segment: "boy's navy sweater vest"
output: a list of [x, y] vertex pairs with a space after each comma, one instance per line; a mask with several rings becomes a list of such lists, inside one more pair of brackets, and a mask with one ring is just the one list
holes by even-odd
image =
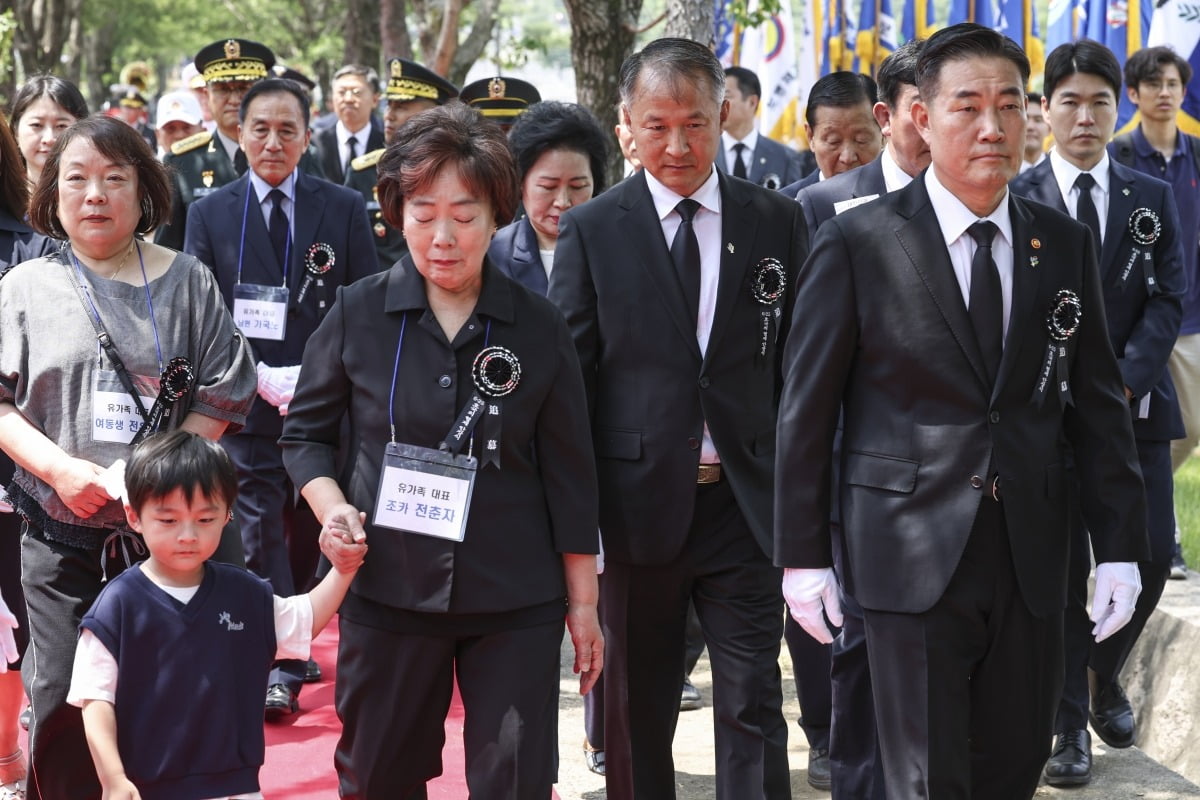
[[139, 568], [129, 569], [108, 584], [80, 625], [94, 633], [116, 659], [119, 677], [115, 706], [118, 747], [127, 774], [140, 791], [143, 800], [194, 800], [259, 791], [258, 772], [264, 760], [263, 705], [269, 669], [276, 651], [273, 602], [270, 585], [245, 570], [208, 561], [200, 589], [185, 607], [152, 583]]

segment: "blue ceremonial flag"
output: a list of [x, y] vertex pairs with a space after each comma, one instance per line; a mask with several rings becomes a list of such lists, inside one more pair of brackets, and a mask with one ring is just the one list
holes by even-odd
[[[1147, 40], [1147, 46], [1168, 46], [1188, 60], [1194, 74], [1200, 74], [1200, 6], [1190, 0], [1164, 0], [1153, 12]], [[1200, 91], [1189, 92], [1184, 97], [1181, 112], [1177, 121], [1183, 130], [1193, 135], [1200, 135]]]
[[714, 34], [715, 54], [724, 67], [734, 66], [734, 42], [735, 26], [733, 18], [729, 13], [726, 0], [714, 0]]
[[1031, 76], [1041, 75], [1044, 71], [1045, 61], [1044, 45], [1041, 40], [1036, 11], [1031, 0], [1000, 0], [998, 19], [996, 21], [996, 29], [1019, 44], [1025, 52], [1031, 64]]
[[996, 14], [992, 0], [951, 0], [949, 12], [948, 24], [952, 25], [964, 22], [974, 22], [985, 27], [996, 28]]
[[1073, 42], [1081, 38], [1086, 14], [1086, 0], [1050, 0], [1048, 12], [1048, 20], [1045, 50], [1047, 54], [1061, 44]]
[[901, 32], [901, 38], [904, 43], [917, 38], [926, 39], [936, 30], [934, 23], [934, 9], [932, 0], [907, 0], [902, 17]]
[[[1088, 0], [1086, 17], [1081, 35], [1100, 42], [1109, 48], [1123, 67], [1128, 57], [1145, 46], [1150, 26], [1154, 0], [1097, 0]], [[1122, 91], [1118, 107], [1117, 127], [1118, 131], [1131, 121], [1136, 109]]]
[[853, 67], [855, 71], [873, 76], [884, 58], [894, 52], [897, 46], [896, 37], [897, 33], [896, 24], [891, 8], [891, 0], [862, 0], [855, 40], [855, 54]]

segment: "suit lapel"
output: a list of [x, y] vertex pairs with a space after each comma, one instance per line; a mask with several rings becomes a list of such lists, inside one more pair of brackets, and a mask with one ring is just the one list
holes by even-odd
[[1138, 200], [1135, 182], [1118, 163], [1110, 161], [1110, 179], [1107, 216], [1104, 241], [1099, 259], [1100, 274], [1104, 277], [1104, 285], [1110, 285], [1109, 275], [1122, 266], [1116, 263], [1118, 254], [1125, 239], [1124, 235], [1129, 225], [1129, 219], [1137, 205]]
[[[238, 244], [242, 266], [242, 282], [250, 283], [265, 282], [271, 285], [280, 285], [283, 280], [283, 273], [272, 246], [257, 196], [247, 174], [238, 180], [235, 191], [231, 194], [229, 214], [231, 219], [240, 220], [244, 218], [244, 224], [235, 230], [240, 240]], [[252, 264], [258, 264], [257, 268], [246, 269]]]
[[[1025, 331], [1042, 329], [1045, 322], [1029, 318], [1038, 312], [1034, 306], [1041, 276], [1044, 270], [1038, 269], [1034, 260], [1037, 256], [1033, 243], [1041, 239], [1033, 214], [1026, 204], [1010, 192], [1009, 198], [1013, 235], [1013, 274], [1009, 323], [1002, 357], [995, 384], [997, 392], [1011, 372], [1019, 350], [1018, 338]], [[1054, 183], [1054, 190], [1061, 195]]]
[[734, 306], [740, 301], [739, 294], [744, 286], [748, 260], [756, 236], [757, 219], [751, 211], [751, 196], [739, 186], [719, 175], [719, 183], [722, 201], [722, 226], [719, 279], [714, 317], [705, 358], [714, 350], [715, 343], [721, 342]]
[[700, 355], [693, 312], [689, 312], [682, 288], [664, 237], [661, 224], [643, 172], [639, 171], [636, 175], [620, 184], [622, 193], [619, 204], [625, 212], [617, 227], [630, 234], [625, 240], [632, 249], [632, 258], [640, 264], [657, 290], [671, 320], [698, 359]]
[[1058, 210], [1065, 214], [1069, 214], [1053, 171], [1049, 156], [1029, 171], [1029, 190], [1027, 196], [1031, 199], [1049, 206]]
[[922, 172], [909, 186], [901, 190], [903, 197], [897, 208], [906, 221], [900, 225], [895, 234], [913, 269], [917, 272], [984, 390], [989, 389], [989, 379], [975, 335], [937, 218], [928, 197]]
[[513, 238], [512, 263], [513, 276], [518, 282], [543, 295], [547, 294], [548, 284], [546, 274], [537, 245], [536, 235], [529, 220], [525, 218], [519, 223]]
[[[322, 220], [325, 204], [325, 200], [315, 185], [315, 181], [302, 173], [298, 173], [295, 185], [294, 220], [294, 228], [293, 241], [288, 272], [288, 284], [297, 292], [305, 271], [304, 262], [308, 250], [315, 242]], [[344, 268], [347, 254], [335, 252], [335, 262], [340, 259]]]
[[860, 168], [853, 192], [853, 198], [867, 197], [872, 195], [881, 196], [886, 193], [886, 186], [883, 176], [881, 160], [877, 158], [876, 160]]

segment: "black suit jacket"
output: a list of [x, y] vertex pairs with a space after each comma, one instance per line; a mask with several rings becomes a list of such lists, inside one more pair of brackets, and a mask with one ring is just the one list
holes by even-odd
[[[336, 124], [316, 131], [311, 137], [323, 175], [328, 180], [340, 184], [345, 183], [345, 174], [339, 150]], [[360, 156], [386, 146], [384, 132], [381, 124], [372, 113], [367, 142], [358, 142], [356, 154]]]
[[493, 237], [488, 253], [490, 259], [508, 276], [527, 288], [544, 296], [548, 289], [548, 279], [541, 260], [536, 234], [526, 216], [499, 230]]
[[837, 214], [835, 204], [854, 199], [859, 199], [865, 202], [887, 193], [881, 160], [878, 158], [867, 164], [823, 181], [812, 183], [800, 190], [793, 196], [801, 204], [810, 238], [814, 235], [819, 226]]
[[820, 181], [820, 173], [819, 169], [815, 169], [799, 181], [787, 185], [780, 189], [780, 193], [790, 198], [796, 199], [800, 191], [810, 186], [817, 185]]
[[[801, 179], [804, 175], [799, 154], [783, 144], [764, 136], [760, 133], [757, 139], [754, 152], [749, 155], [747, 179], [754, 183], [769, 189], [776, 190]], [[722, 150], [714, 161], [718, 169], [727, 174], [725, 150], [722, 142]]]
[[720, 174], [722, 245], [718, 294], [708, 351], [701, 355], [692, 314], [687, 306], [644, 175], [641, 171], [562, 217], [548, 296], [563, 310], [578, 349], [591, 407], [601, 495], [601, 529], [608, 559], [642, 565], [667, 563], [681, 552], [691, 525], [703, 427], [707, 423], [728, 480], [747, 523], [765, 553], [770, 557], [773, 473], [780, 355], [787, 333], [792, 299], [790, 278], [776, 337], [770, 336], [766, 358], [755, 360], [764, 306], [755, 300], [750, 285], [757, 266], [770, 257], [779, 260], [789, 276], [795, 276], [805, 252], [798, 205], [779, 194]]
[[[300, 173], [296, 175], [294, 236], [287, 275], [290, 311], [284, 341], [248, 338], [256, 360], [273, 367], [300, 364], [306, 342], [334, 300], [334, 289], [379, 271], [362, 197], [355, 191]], [[245, 219], [245, 248], [241, 250], [242, 222], [248, 191], [253, 193], [248, 174], [193, 203], [188, 212], [185, 250], [213, 269], [228, 308], [233, 309], [233, 287], [238, 279], [239, 252], [242, 256], [242, 283], [282, 286], [284, 275], [273, 250], [256, 196], [251, 196]], [[324, 277], [324, 289], [311, 285], [302, 304], [298, 296], [306, 274], [304, 263], [308, 248], [318, 242], [333, 246], [334, 266]], [[257, 397], [243, 432], [277, 437], [283, 428], [278, 410]]]
[[[927, 610], [941, 597], [958, 564], [992, 474], [1000, 475], [1004, 513], [1018, 585], [1026, 604], [1037, 616], [1059, 611], [1065, 604], [1068, 531], [1064, 441], [1074, 448], [1083, 503], [1097, 561], [1136, 561], [1148, 555], [1145, 506], [1127, 407], [1105, 324], [1102, 292], [1089, 232], [1069, 217], [1010, 194], [1014, 255], [1011, 319], [994, 388], [989, 383], [966, 308], [922, 174], [907, 187], [830, 219], [820, 228], [798, 284], [795, 321], [785, 354], [775, 504], [777, 565], [792, 567], [829, 567], [832, 563], [828, 525], [832, 444], [840, 410], [844, 410], [840, 484], [841, 521], [850, 563], [843, 579], [857, 601], [867, 609], [914, 613]], [[1066, 289], [1080, 297], [1083, 311], [1079, 329], [1066, 343], [1074, 405], [1065, 407], [1052, 386], [1042, 405], [1032, 399], [1050, 342], [1046, 320], [1057, 292]]]
[[[1144, 419], [1133, 419], [1134, 435], [1140, 439], [1164, 441], [1183, 437], [1185, 433], [1176, 393], [1167, 363], [1179, 332], [1186, 281], [1183, 265], [1178, 211], [1168, 183], [1123, 166], [1110, 158], [1109, 205], [1099, 266], [1110, 340], [1118, 361], [1124, 383], [1134, 393], [1133, 411], [1141, 398], [1150, 392], [1149, 415]], [[1050, 157], [1013, 180], [1012, 191], [1066, 213], [1066, 207], [1053, 171]], [[1135, 210], [1146, 208], [1154, 212], [1162, 222], [1162, 234], [1150, 248], [1158, 292], [1151, 297], [1146, 286], [1144, 264], [1145, 247], [1135, 242], [1128, 222]], [[1121, 280], [1127, 266], [1131, 266], [1127, 280]]]

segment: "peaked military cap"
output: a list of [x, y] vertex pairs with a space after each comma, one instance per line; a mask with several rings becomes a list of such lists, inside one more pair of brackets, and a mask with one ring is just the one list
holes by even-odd
[[249, 40], [232, 38], [211, 43], [200, 50], [193, 61], [206, 83], [221, 82], [254, 82], [268, 77], [275, 62], [275, 55], [266, 45]]
[[388, 61], [388, 78], [385, 94], [385, 100], [403, 102], [419, 99], [427, 99], [441, 105], [458, 96], [459, 90], [447, 80], [420, 64], [406, 59], [394, 58]]
[[459, 98], [489, 118], [502, 124], [510, 124], [531, 105], [541, 101], [540, 93], [531, 83], [517, 78], [498, 76], [492, 78], [479, 80], [464, 86]]

